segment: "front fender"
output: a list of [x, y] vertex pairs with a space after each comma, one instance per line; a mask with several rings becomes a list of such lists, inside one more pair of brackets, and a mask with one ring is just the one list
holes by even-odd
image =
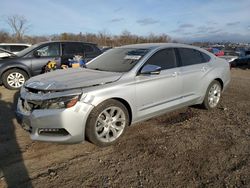
[[31, 77], [31, 72], [29, 68], [25, 65], [19, 63], [15, 63], [15, 62], [13, 63], [8, 63], [0, 65], [0, 78], [2, 78], [2, 74], [8, 70], [16, 68], [16, 69], [20, 69], [24, 71], [28, 74], [29, 77]]
[[127, 84], [122, 84], [120, 85], [109, 87], [106, 88], [104, 85], [104, 87], [93, 91], [87, 92], [86, 96], [82, 99], [83, 102], [88, 103], [94, 106], [96, 106], [103, 102], [104, 101], [110, 99], [119, 99], [124, 101], [129, 105], [131, 112], [132, 117], [132, 121], [133, 121], [133, 117], [135, 117], [136, 109], [135, 105], [132, 104], [136, 104], [135, 99], [135, 88], [133, 85]]

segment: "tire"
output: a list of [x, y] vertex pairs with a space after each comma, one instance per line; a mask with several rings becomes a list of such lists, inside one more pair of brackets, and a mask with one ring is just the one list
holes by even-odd
[[13, 90], [20, 89], [25, 82], [29, 77], [28, 77], [27, 73], [19, 69], [11, 69], [3, 73], [2, 78], [4, 86], [9, 89]]
[[211, 85], [209, 85], [207, 90], [206, 93], [204, 100], [202, 104], [202, 107], [208, 110], [210, 110], [216, 108], [219, 103], [221, 95], [222, 89], [221, 83], [216, 80], [215, 80], [214, 81], [209, 84]]
[[86, 129], [85, 128], [86, 137], [89, 141], [98, 146], [103, 147], [111, 145], [115, 143], [122, 135], [125, 131], [126, 128], [129, 124], [129, 116], [128, 111], [124, 105], [118, 101], [116, 100], [110, 99], [103, 102], [94, 108], [91, 112], [87, 120]]

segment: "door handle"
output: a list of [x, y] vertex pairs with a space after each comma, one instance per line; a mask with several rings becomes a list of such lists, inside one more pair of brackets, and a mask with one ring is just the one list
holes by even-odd
[[177, 76], [177, 72], [173, 72], [175, 73], [172, 73], [172, 77], [176, 77]]
[[206, 67], [202, 67], [201, 71], [204, 72], [206, 72], [208, 68]]

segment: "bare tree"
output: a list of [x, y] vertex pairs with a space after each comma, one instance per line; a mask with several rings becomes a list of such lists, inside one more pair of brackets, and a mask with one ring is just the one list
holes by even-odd
[[8, 19], [6, 20], [8, 24], [11, 28], [14, 33], [15, 37], [18, 42], [21, 42], [23, 39], [23, 37], [25, 33], [29, 27], [27, 19], [23, 16], [17, 15], [12, 15], [6, 18]]
[[9, 34], [9, 33], [3, 30], [0, 30], [0, 43], [4, 42], [8, 42], [11, 41], [12, 38]]

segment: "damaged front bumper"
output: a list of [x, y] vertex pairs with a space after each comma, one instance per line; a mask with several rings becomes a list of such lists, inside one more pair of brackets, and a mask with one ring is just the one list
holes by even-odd
[[18, 121], [22, 127], [26, 130], [30, 132], [31, 138], [32, 140], [53, 142], [64, 143], [76, 143], [85, 140], [85, 127], [88, 115], [94, 107], [90, 104], [79, 101], [71, 108], [55, 109], [35, 109], [27, 110], [24, 103], [28, 100], [32, 98], [32, 99], [37, 98], [38, 94], [29, 94], [29, 98], [27, 93], [21, 93], [21, 97], [18, 100], [16, 115]]

